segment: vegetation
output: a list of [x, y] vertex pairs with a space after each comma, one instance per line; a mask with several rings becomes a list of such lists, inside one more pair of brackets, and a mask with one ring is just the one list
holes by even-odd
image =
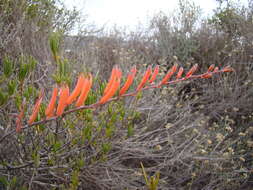
[[253, 135], [253, 72], [252, 55], [253, 5], [251, 1], [245, 7], [235, 2], [218, 0], [219, 5], [212, 17], [202, 19], [199, 7], [186, 0], [179, 0], [179, 8], [172, 16], [161, 12], [152, 18], [148, 30], [136, 31], [126, 35], [123, 30], [114, 29], [107, 33], [105, 29], [94, 30], [86, 28], [76, 36], [71, 36], [69, 32], [80, 22], [80, 14], [75, 10], [66, 10], [61, 1], [47, 0], [0, 0], [0, 177], [0, 189], [9, 190], [64, 189], [68, 190], [83, 189], [175, 189], [210, 190], [251, 189], [253, 181]]

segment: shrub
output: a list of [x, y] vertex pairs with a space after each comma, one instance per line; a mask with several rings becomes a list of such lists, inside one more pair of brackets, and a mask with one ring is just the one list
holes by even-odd
[[[194, 66], [182, 78], [183, 68], [179, 68], [174, 81], [169, 81], [172, 76], [177, 70], [177, 65], [173, 66], [166, 76], [162, 78], [161, 82], [152, 83], [158, 75], [158, 66], [152, 73], [151, 66], [147, 69], [134, 92], [125, 94], [127, 89], [131, 86], [136, 70], [135, 66], [129, 74], [125, 84], [119, 92], [119, 97], [113, 98], [120, 86], [121, 72], [117, 66], [113, 68], [110, 79], [106, 85], [102, 83], [98, 89], [91, 89], [91, 84], [99, 79], [92, 80], [92, 76], [80, 75], [77, 83], [77, 87], [70, 96], [64, 71], [64, 64], [58, 55], [57, 40], [52, 39], [51, 46], [54, 56], [59, 68], [57, 81], [60, 85], [59, 98], [56, 113], [50, 111], [45, 112], [46, 106], [42, 101], [43, 97], [43, 92], [40, 93], [34, 105], [29, 114], [27, 125], [23, 126], [23, 121], [27, 114], [25, 102], [30, 100], [30, 96], [26, 96], [26, 101], [22, 101], [23, 97], [23, 86], [34, 61], [26, 66], [21, 66], [18, 77], [20, 82], [20, 97], [21, 101], [18, 107], [20, 112], [16, 117], [16, 130], [11, 130], [4, 128], [4, 132], [0, 140], [2, 153], [1, 156], [1, 170], [4, 171], [1, 181], [6, 187], [21, 188], [64, 188], [77, 189], [80, 185], [88, 184], [93, 185], [89, 181], [89, 177], [82, 173], [95, 165], [95, 168], [109, 159], [117, 142], [111, 139], [115, 139], [121, 140], [133, 137], [135, 133], [134, 121], [139, 117], [139, 113], [132, 109], [127, 109], [124, 102], [121, 98], [137, 95], [136, 101], [138, 101], [141, 89], [157, 88], [166, 84], [171, 84], [191, 79], [202, 78], [209, 78], [216, 73], [233, 71], [229, 66], [220, 70], [212, 66], [206, 73], [199, 75], [194, 75], [198, 67]], [[67, 105], [69, 97], [77, 98], [76, 94], [80, 94], [77, 103], [82, 96], [84, 90], [86, 94], [81, 104], [76, 104], [77, 107], [63, 112]], [[110, 103], [107, 108], [101, 106], [106, 103]], [[101, 184], [101, 188], [106, 187], [106, 184]], [[4, 71], [8, 77], [10, 72]], [[77, 113], [73, 116], [69, 116], [73, 112]], [[20, 134], [14, 136], [15, 131]], [[85, 101], [87, 105], [82, 105]], [[99, 187], [96, 180], [96, 186]], [[55, 121], [55, 125], [51, 122]], [[48, 122], [52, 123], [48, 126]], [[6, 59], [7, 63], [10, 61]]]

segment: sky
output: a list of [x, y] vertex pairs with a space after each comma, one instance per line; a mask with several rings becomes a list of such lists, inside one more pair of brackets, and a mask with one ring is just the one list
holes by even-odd
[[[67, 8], [71, 8], [74, 6], [79, 10], [85, 15], [87, 15], [88, 22], [100, 27], [106, 24], [107, 28], [108, 27], [115, 25], [122, 27], [129, 27], [133, 29], [141, 23], [144, 24], [156, 13], [160, 11], [167, 13], [172, 12], [176, 7], [178, 3], [178, 0], [63, 0]], [[213, 11], [217, 6], [216, 0], [192, 0], [195, 4], [200, 6], [204, 15], [211, 15]]]

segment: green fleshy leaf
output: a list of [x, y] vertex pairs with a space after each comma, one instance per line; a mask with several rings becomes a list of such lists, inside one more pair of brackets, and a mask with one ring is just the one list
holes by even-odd
[[6, 93], [2, 92], [1, 88], [0, 91], [0, 106], [1, 106], [6, 103], [8, 99], [8, 95]]
[[28, 75], [30, 68], [29, 64], [27, 64], [21, 63], [20, 66], [18, 76], [19, 81], [24, 81], [24, 80]]
[[7, 57], [5, 57], [3, 61], [3, 72], [5, 76], [5, 77], [9, 78], [13, 72], [13, 64], [11, 60]]
[[9, 81], [7, 85], [8, 91], [8, 93], [10, 96], [13, 95], [16, 89], [17, 85], [17, 81], [16, 80], [12, 80], [10, 81]]

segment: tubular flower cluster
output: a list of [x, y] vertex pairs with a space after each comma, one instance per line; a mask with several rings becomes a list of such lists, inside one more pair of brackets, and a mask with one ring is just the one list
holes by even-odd
[[[134, 96], [138, 91], [153, 88], [158, 88], [162, 86], [162, 85], [166, 85], [192, 79], [210, 78], [214, 74], [226, 72], [231, 72], [235, 70], [231, 67], [227, 66], [222, 69], [220, 69], [214, 65], [211, 65], [205, 73], [197, 75], [193, 75], [195, 74], [199, 65], [195, 64], [183, 77], [184, 70], [182, 66], [177, 72], [178, 65], [176, 63], [161, 80], [161, 81], [156, 84], [153, 82], [156, 80], [159, 73], [159, 67], [160, 66], [156, 65], [152, 73], [152, 68], [153, 67], [149, 66], [143, 75], [143, 76], [135, 91], [130, 93], [126, 94], [129, 89], [133, 83], [137, 72], [137, 70], [135, 66], [131, 69], [123, 86], [121, 88], [121, 84], [122, 73], [118, 66], [113, 67], [111, 75], [105, 88], [102, 96], [97, 103], [91, 105], [85, 106], [84, 105], [92, 86], [92, 75], [90, 74], [86, 75], [82, 74], [79, 75], [76, 85], [72, 93], [69, 95], [69, 87], [66, 85], [62, 85], [59, 90], [56, 86], [53, 90], [51, 98], [45, 111], [46, 119], [42, 120], [43, 121], [34, 122], [38, 115], [43, 96], [43, 91], [41, 91], [39, 97], [34, 105], [32, 113], [28, 121], [28, 125], [35, 125], [39, 123], [50, 121], [50, 118], [55, 117], [56, 118], [62, 116], [66, 107], [76, 101], [75, 106], [76, 108], [71, 109], [64, 113], [68, 113], [83, 109], [95, 108], [110, 101], [115, 100], [119, 97], [124, 96]], [[24, 109], [22, 109], [18, 115], [17, 113], [16, 126], [16, 131], [20, 132], [22, 128], [22, 123], [21, 121], [24, 116]], [[176, 72], [175, 80], [170, 80]], [[58, 90], [59, 92], [58, 105], [57, 102]], [[113, 98], [114, 95], [117, 98]], [[118, 89], [119, 93], [117, 94]]]

